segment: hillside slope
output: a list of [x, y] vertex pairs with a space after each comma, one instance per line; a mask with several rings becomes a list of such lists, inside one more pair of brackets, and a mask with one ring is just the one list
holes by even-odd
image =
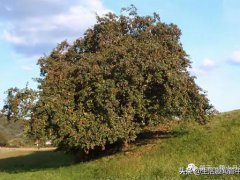
[[103, 157], [92, 161], [73, 164], [73, 157], [59, 152], [34, 153], [14, 158], [1, 159], [0, 153], [0, 178], [27, 179], [31, 178], [36, 179], [50, 179], [54, 177], [54, 179], [165, 179], [184, 179], [189, 178], [193, 179], [197, 178], [206, 179], [240, 179], [240, 174], [230, 175], [203, 175], [199, 176], [193, 175], [179, 175], [179, 168], [183, 167], [186, 168], [188, 164], [193, 163], [197, 166], [204, 165], [209, 165], [213, 167], [218, 167], [221, 165], [229, 166], [240, 165], [240, 111], [234, 111], [223, 113], [215, 117], [209, 124], [202, 126], [195, 123], [180, 123], [176, 125], [170, 133], [155, 132], [151, 139], [146, 137], [133, 145], [129, 151]]

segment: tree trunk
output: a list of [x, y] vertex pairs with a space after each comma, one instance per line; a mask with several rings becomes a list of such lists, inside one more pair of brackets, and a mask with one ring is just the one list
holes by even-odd
[[125, 139], [123, 139], [121, 145], [121, 150], [123, 151], [127, 151], [129, 149], [129, 145], [127, 140]]

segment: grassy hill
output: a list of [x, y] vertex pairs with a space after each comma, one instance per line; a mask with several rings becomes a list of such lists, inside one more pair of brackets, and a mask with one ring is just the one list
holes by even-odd
[[16, 151], [12, 152], [4, 151], [0, 151], [0, 179], [91, 179], [180, 179], [232, 179], [240, 179], [240, 174], [230, 175], [203, 175], [199, 176], [193, 175], [179, 175], [179, 167], [185, 167], [192, 162], [197, 166], [204, 165], [209, 165], [215, 167], [222, 165], [229, 166], [240, 165], [240, 111], [233, 111], [231, 112], [223, 113], [215, 117], [209, 124], [202, 126], [195, 123], [181, 123], [174, 125], [171, 132], [159, 131], [149, 132], [135, 143], [131, 147], [129, 151], [114, 154], [96, 159], [91, 161], [79, 163], [74, 163], [74, 157], [60, 152], [20, 152]]

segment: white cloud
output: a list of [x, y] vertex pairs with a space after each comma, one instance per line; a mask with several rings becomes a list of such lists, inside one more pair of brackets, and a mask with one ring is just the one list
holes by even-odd
[[32, 66], [28, 65], [24, 65], [19, 68], [25, 71], [32, 71], [34, 68]]
[[11, 8], [7, 6], [3, 7], [8, 11], [12, 11], [12, 8]]
[[190, 69], [189, 70], [192, 75], [197, 76], [203, 76], [208, 75], [211, 71], [217, 67], [217, 65], [215, 61], [209, 58], [204, 58], [200, 64], [200, 65], [197, 66]]
[[14, 35], [9, 32], [5, 30], [4, 29], [3, 34], [2, 38], [3, 38], [9, 42], [15, 44], [26, 44], [26, 41], [21, 37], [14, 36]]
[[204, 69], [207, 69], [205, 68], [210, 69], [211, 69], [216, 67], [216, 63], [211, 59], [207, 58], [205, 58], [202, 63], [201, 67]]
[[198, 67], [194, 68], [194, 67], [190, 69], [189, 68], [190, 73], [195, 76], [202, 76], [207, 75], [207, 72]]
[[229, 62], [235, 64], [239, 64], [240, 66], [240, 51], [237, 51], [233, 52], [230, 58]]
[[86, 29], [93, 25], [96, 22], [95, 13], [101, 15], [111, 11], [103, 6], [101, 0], [60, 0], [44, 0], [40, 1], [22, 0], [16, 1], [5, 1], [1, 2], [2, 9], [0, 6], [0, 19], [7, 25], [1, 38], [13, 45], [17, 53], [19, 53], [30, 56], [47, 53], [59, 43], [64, 40], [68, 40], [71, 41], [82, 36]]

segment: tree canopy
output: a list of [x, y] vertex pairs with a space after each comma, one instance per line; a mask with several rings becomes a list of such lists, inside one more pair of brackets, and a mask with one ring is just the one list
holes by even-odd
[[[181, 31], [175, 24], [167, 24], [161, 21], [159, 15], [155, 13], [151, 16], [139, 16], [134, 6], [124, 9], [121, 15], [109, 13], [102, 17], [97, 16], [97, 23], [86, 31], [83, 37], [76, 40], [70, 45], [66, 40], [61, 43], [47, 56], [40, 58], [38, 62], [40, 69], [39, 88], [37, 92], [27, 88], [23, 91], [17, 90], [19, 95], [9, 94], [11, 98], [19, 101], [7, 101], [4, 111], [8, 113], [9, 117], [24, 116], [22, 112], [30, 114], [28, 131], [32, 136], [51, 138], [59, 146], [63, 147], [67, 150], [83, 150], [87, 152], [92, 149], [101, 147], [103, 150], [109, 143], [134, 141], [137, 136], [145, 126], [157, 124], [177, 118], [184, 120], [192, 119], [205, 124], [208, 115], [212, 112], [213, 108], [209, 103], [205, 93], [194, 81], [194, 77], [189, 74], [188, 69], [191, 63], [188, 56], [184, 50], [180, 41]], [[23, 111], [22, 108], [28, 109]]]

